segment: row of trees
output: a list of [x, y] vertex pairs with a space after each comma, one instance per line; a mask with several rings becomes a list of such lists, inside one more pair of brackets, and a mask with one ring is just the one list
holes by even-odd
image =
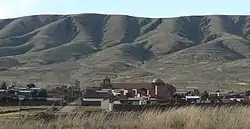
[[[7, 89], [7, 87], [8, 87], [6, 82], [2, 82], [1, 86], [0, 84], [0, 89]], [[36, 87], [36, 85], [32, 83], [25, 85], [29, 88]]]

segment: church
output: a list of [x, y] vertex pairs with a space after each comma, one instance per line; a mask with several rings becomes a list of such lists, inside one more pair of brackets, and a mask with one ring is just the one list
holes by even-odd
[[134, 96], [142, 97], [155, 98], [159, 100], [167, 100], [172, 98], [174, 93], [176, 92], [176, 88], [172, 85], [164, 82], [162, 79], [158, 78], [154, 79], [151, 83], [139, 83], [141, 82], [136, 83], [118, 82], [112, 82], [110, 78], [107, 75], [103, 80], [101, 87], [103, 89], [111, 89], [116, 90], [120, 89], [122, 91], [122, 95], [126, 95], [130, 94], [131, 97]]

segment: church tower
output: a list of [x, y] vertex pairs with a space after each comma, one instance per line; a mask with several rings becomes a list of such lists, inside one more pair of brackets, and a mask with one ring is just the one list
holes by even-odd
[[111, 80], [108, 76], [106, 76], [103, 81], [102, 88], [107, 89], [112, 89]]

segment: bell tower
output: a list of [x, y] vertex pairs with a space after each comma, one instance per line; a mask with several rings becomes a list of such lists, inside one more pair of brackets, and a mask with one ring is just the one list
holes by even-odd
[[112, 87], [111, 83], [111, 79], [107, 76], [106, 76], [103, 81], [102, 88], [104, 88], [111, 89]]

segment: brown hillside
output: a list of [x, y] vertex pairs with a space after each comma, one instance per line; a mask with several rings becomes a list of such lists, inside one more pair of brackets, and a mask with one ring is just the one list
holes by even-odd
[[117, 81], [149, 81], [153, 78], [159, 76], [163, 78], [168, 82], [174, 84], [178, 87], [189, 86], [197, 86], [205, 89], [218, 88], [248, 88], [250, 85], [249, 73], [250, 39], [250, 16], [230, 16], [222, 15], [200, 16], [195, 16], [171, 18], [145, 18], [120, 15], [80, 14], [76, 15], [45, 15], [22, 17], [21, 18], [0, 20], [0, 68], [8, 68], [0, 71], [1, 80], [14, 80], [45, 83], [58, 82], [68, 83], [74, 79], [78, 79], [90, 85], [96, 83], [106, 75], [110, 76]]

